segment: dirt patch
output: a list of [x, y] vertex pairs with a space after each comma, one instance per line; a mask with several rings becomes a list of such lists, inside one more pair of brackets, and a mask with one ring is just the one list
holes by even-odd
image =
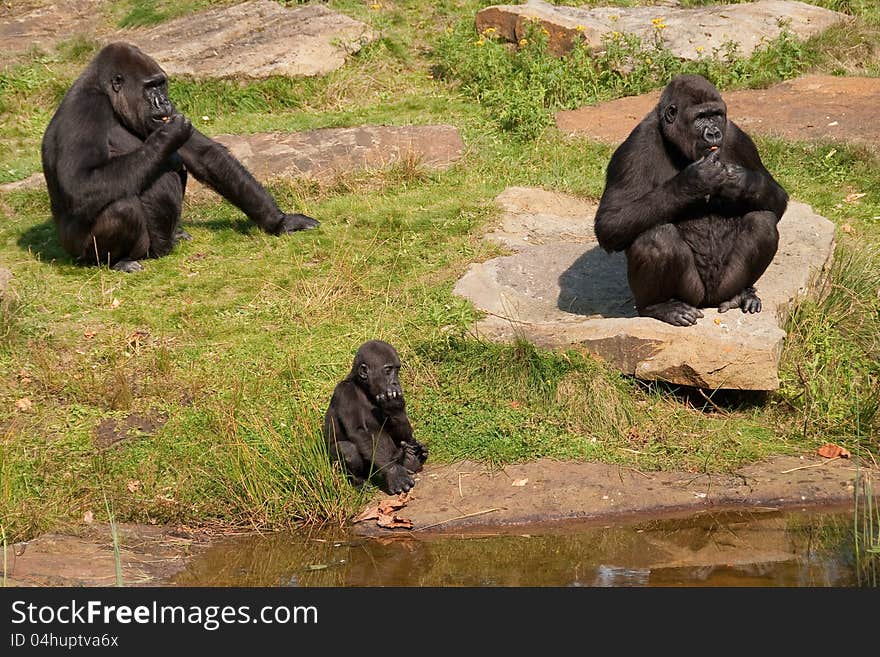
[[[880, 470], [850, 459], [829, 460], [810, 455], [777, 457], [741, 468], [733, 473], [643, 472], [633, 468], [600, 463], [562, 462], [544, 459], [494, 470], [477, 463], [465, 462], [427, 466], [419, 476], [406, 505], [395, 513], [412, 521], [414, 531], [444, 532], [509, 527], [572, 520], [593, 520], [617, 523], [640, 517], [658, 517], [735, 509], [778, 510], [818, 507], [838, 507], [852, 503], [855, 486], [863, 477], [873, 481], [873, 490], [879, 494]], [[374, 522], [356, 524], [357, 531], [368, 536], [401, 532], [379, 528]]]
[[[766, 89], [723, 92], [730, 119], [749, 133], [795, 140], [837, 140], [880, 147], [880, 123], [876, 119], [877, 100], [880, 96], [880, 78], [811, 75], [777, 84]], [[621, 143], [633, 129], [656, 105], [660, 92], [624, 98], [574, 110], [561, 111], [556, 116], [556, 125], [565, 133], [579, 135], [614, 145]]]
[[121, 441], [136, 437], [152, 435], [167, 422], [167, 416], [156, 411], [151, 411], [146, 414], [133, 413], [121, 420], [107, 418], [101, 421], [95, 431], [94, 444], [97, 449], [105, 449]]

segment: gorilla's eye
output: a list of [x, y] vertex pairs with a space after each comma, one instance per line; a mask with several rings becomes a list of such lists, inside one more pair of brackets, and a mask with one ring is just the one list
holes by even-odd
[[389, 375], [393, 373], [395, 367], [388, 365], [384, 367], [385, 374]]

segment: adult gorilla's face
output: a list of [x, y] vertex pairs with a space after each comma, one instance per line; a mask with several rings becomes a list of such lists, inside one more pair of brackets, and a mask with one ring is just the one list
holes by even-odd
[[670, 144], [688, 161], [693, 162], [722, 147], [727, 125], [726, 105], [715, 87], [699, 76], [678, 76], [665, 89], [658, 106], [660, 126], [665, 140]]
[[168, 97], [166, 74], [154, 60], [138, 49], [128, 44], [116, 43], [106, 48], [101, 55], [101, 59], [98, 63], [99, 76], [116, 114], [126, 127], [141, 138], [145, 138], [164, 123], [176, 111]]

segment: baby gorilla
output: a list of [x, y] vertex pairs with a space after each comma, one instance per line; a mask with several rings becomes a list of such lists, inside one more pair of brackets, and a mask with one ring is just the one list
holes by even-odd
[[395, 494], [409, 491], [414, 485], [413, 473], [419, 472], [428, 455], [427, 448], [414, 439], [412, 429], [406, 412], [403, 394], [398, 375], [401, 364], [397, 353], [393, 346], [384, 341], [372, 340], [361, 345], [356, 353], [351, 372], [335, 388], [324, 420], [324, 433], [331, 459], [341, 461], [354, 484], [359, 486], [375, 474], [386, 493]]

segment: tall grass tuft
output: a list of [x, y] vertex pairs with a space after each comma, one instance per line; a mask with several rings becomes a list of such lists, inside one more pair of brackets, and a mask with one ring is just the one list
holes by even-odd
[[119, 535], [114, 513], [111, 510], [110, 504], [104, 492], [103, 497], [105, 508], [109, 521], [112, 541], [114, 554], [114, 559], [116, 586], [120, 587], [124, 586], [119, 545]]
[[798, 429], [803, 436], [821, 436], [822, 442], [829, 438], [841, 439], [853, 449], [859, 436], [864, 437], [866, 427], [870, 450], [877, 452], [880, 433], [880, 285], [880, 250], [876, 246], [841, 243], [837, 248], [834, 264], [818, 300], [801, 303], [792, 314], [787, 327], [788, 337], [783, 355], [780, 392], [787, 404], [800, 412], [802, 426]]
[[313, 416], [295, 412], [283, 416], [270, 418], [255, 412], [231, 411], [227, 407], [216, 419], [216, 470], [205, 474], [222, 493], [230, 516], [236, 519], [236, 524], [275, 529], [288, 528], [303, 524], [336, 524], [341, 526], [363, 502], [369, 489], [358, 491], [349, 484], [341, 470], [331, 464], [319, 426]]

